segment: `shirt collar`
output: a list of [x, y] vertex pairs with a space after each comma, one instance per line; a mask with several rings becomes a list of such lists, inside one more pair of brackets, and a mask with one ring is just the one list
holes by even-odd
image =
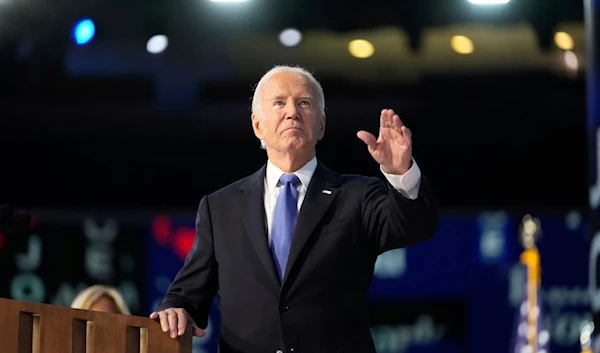
[[[300, 180], [302, 190], [306, 191], [307, 188], [317, 167], [317, 160], [314, 156], [310, 161], [294, 173]], [[269, 161], [268, 160], [266, 168], [266, 177], [265, 175], [267, 189], [271, 194], [277, 188], [280, 177], [285, 173]]]

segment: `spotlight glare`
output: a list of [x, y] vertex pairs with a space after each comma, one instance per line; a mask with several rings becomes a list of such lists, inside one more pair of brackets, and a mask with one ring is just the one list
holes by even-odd
[[84, 45], [90, 42], [93, 38], [95, 34], [95, 25], [92, 19], [83, 19], [78, 21], [73, 28], [72, 33], [72, 37], [77, 45]]
[[506, 4], [510, 2], [510, 0], [468, 0], [471, 4], [480, 5], [499, 5]]
[[284, 46], [291, 47], [298, 45], [301, 41], [302, 39], [302, 35], [300, 31], [296, 29], [292, 28], [289, 28], [284, 30], [280, 33], [279, 38], [280, 41]]
[[168, 39], [166, 35], [153, 35], [148, 41], [146, 45], [146, 48], [149, 53], [154, 54], [158, 54], [162, 52], [167, 48], [168, 44]]
[[350, 41], [348, 45], [348, 49], [351, 55], [357, 58], [362, 59], [368, 58], [374, 55], [375, 49], [372, 43], [366, 40], [362, 39], [356, 39], [351, 41]]

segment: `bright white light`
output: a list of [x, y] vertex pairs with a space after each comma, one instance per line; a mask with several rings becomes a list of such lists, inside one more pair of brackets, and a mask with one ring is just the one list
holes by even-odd
[[248, 0], [246, 0], [211, 0], [209, 1], [216, 2], [229, 3], [244, 2]]
[[470, 3], [478, 5], [496, 5], [505, 4], [509, 3], [510, 0], [468, 0]]
[[579, 68], [579, 60], [577, 56], [574, 52], [570, 51], [566, 51], [564, 54], [564, 58], [565, 64], [567, 68], [573, 71], [577, 71]]
[[168, 38], [164, 35], [155, 35], [149, 39], [147, 43], [146, 48], [149, 53], [156, 54], [163, 52], [167, 47], [168, 45]]
[[291, 28], [283, 30], [280, 34], [279, 37], [280, 42], [285, 46], [290, 47], [292, 47], [298, 45], [301, 41], [302, 40], [302, 36], [301, 32], [296, 29]]

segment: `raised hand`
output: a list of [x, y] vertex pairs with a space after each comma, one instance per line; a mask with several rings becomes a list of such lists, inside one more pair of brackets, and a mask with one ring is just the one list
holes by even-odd
[[410, 131], [402, 122], [397, 114], [391, 109], [382, 109], [380, 119], [380, 128], [378, 138], [366, 131], [358, 131], [357, 136], [368, 146], [368, 150], [372, 156], [382, 167], [384, 172], [391, 174], [402, 175], [406, 173], [412, 165], [412, 140]]
[[157, 312], [151, 313], [150, 318], [154, 320], [158, 318], [160, 322], [163, 332], [169, 332], [171, 338], [176, 338], [183, 335], [185, 332], [188, 324], [192, 324], [192, 332], [193, 336], [201, 337], [205, 337], [205, 331], [197, 327], [185, 309], [181, 308], [170, 308]]

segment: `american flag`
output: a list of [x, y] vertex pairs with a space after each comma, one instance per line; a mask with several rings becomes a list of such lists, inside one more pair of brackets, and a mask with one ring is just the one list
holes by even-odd
[[527, 275], [528, 269], [527, 265], [522, 264], [522, 269], [524, 274], [522, 277], [524, 280], [522, 298], [520, 306], [516, 314], [516, 319], [513, 337], [513, 341], [511, 353], [549, 353], [550, 337], [549, 333], [544, 326], [544, 319], [542, 305], [542, 299], [539, 292], [539, 282], [530, 284], [536, 287], [535, 294], [535, 299], [529, 296]]

